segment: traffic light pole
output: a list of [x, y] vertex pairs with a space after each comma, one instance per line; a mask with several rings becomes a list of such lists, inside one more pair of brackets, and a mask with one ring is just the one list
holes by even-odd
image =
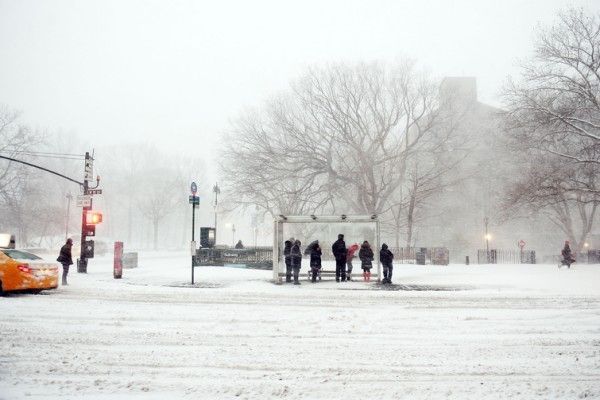
[[[90, 206], [82, 206], [82, 219], [81, 232], [80, 253], [80, 257], [77, 263], [77, 273], [87, 273], [87, 261], [85, 249], [86, 235], [85, 226], [86, 228], [86, 217], [87, 211], [92, 209], [92, 204], [90, 198]], [[90, 157], [88, 152], [86, 152], [85, 157], [84, 172], [83, 191], [83, 195], [86, 196], [88, 195], [89, 186], [88, 179], [88, 166], [90, 161]]]
[[[85, 159], [83, 189], [83, 196], [85, 200], [82, 209], [82, 223], [80, 255], [77, 264], [77, 271], [80, 273], [87, 273], [87, 264], [89, 258], [93, 258], [94, 250], [94, 244], [93, 240], [88, 241], [86, 240], [88, 236], [95, 236], [95, 225], [101, 222], [101, 214], [100, 216], [100, 220], [95, 221], [93, 213], [91, 213], [93, 208], [92, 195], [97, 194], [101, 194], [102, 190], [98, 189], [100, 178], [96, 177], [96, 186], [90, 188], [89, 181], [93, 180], [93, 159], [88, 152], [85, 153]], [[92, 218], [92, 220], [88, 222], [88, 216]]]
[[[86, 206], [82, 207], [82, 221], [80, 249], [80, 257], [77, 263], [77, 273], [87, 273], [87, 260], [85, 250], [86, 234], [85, 230], [86, 224], [86, 217], [87, 211], [92, 209], [91, 198], [90, 201], [90, 207]], [[89, 187], [87, 180], [84, 180], [83, 189], [83, 194], [84, 196], [88, 195], [88, 191]], [[89, 155], [89, 153], [86, 153], [86, 162]]]

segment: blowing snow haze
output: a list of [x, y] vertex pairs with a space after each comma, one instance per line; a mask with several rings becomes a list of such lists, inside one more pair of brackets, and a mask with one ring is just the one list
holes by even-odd
[[[465, 133], [463, 140], [488, 146], [503, 146], [482, 131], [504, 126], [490, 119], [504, 108], [500, 96], [509, 76], [519, 77], [521, 62], [535, 55], [535, 38], [542, 28], [551, 26], [566, 6], [564, 1], [327, 1], [280, 2], [276, 1], [231, 2], [171, 1], [0, 1], [0, 101], [8, 127], [26, 126], [34, 135], [23, 144], [30, 151], [42, 150], [81, 154], [96, 149], [96, 173], [101, 174], [106, 191], [96, 204], [112, 215], [101, 228], [108, 237], [123, 237], [156, 246], [184, 246], [188, 239], [188, 208], [184, 201], [190, 181], [198, 181], [201, 198], [199, 225], [212, 225], [212, 184], [218, 180], [223, 186], [223, 222], [237, 227], [237, 237], [252, 242], [259, 224], [265, 224], [261, 236], [267, 244], [270, 233], [266, 216], [294, 210], [327, 213], [335, 208], [350, 213], [388, 213], [386, 220], [393, 221], [395, 203], [386, 197], [358, 200], [342, 205], [327, 200], [328, 192], [318, 199], [329, 207], [272, 206], [272, 201], [242, 192], [243, 184], [257, 188], [261, 185], [247, 178], [234, 187], [243, 175], [232, 170], [232, 165], [249, 166], [232, 158], [235, 151], [244, 148], [239, 141], [240, 123], [252, 119], [277, 123], [267, 108], [301, 99], [293, 94], [314, 71], [328, 77], [336, 67], [345, 66], [358, 80], [369, 78], [352, 67], [381, 65], [383, 73], [397, 74], [398, 66], [413, 62], [412, 72], [403, 74], [413, 83], [426, 76], [431, 88], [453, 87], [452, 82], [466, 81], [477, 109], [468, 112], [473, 140]], [[394, 244], [415, 245], [426, 237], [436, 244], [448, 245], [451, 240], [459, 255], [481, 244], [482, 219], [489, 216], [497, 226], [506, 215], [491, 216], [489, 200], [496, 197], [497, 182], [482, 179], [471, 185], [477, 206], [465, 211], [473, 220], [454, 223], [468, 233], [441, 232], [431, 225], [446, 223], [428, 223], [439, 208], [429, 203], [429, 211], [397, 223], [388, 232]], [[24, 217], [4, 220], [5, 229], [21, 230], [21, 240], [51, 235], [23, 228]], [[56, 209], [61, 209], [70, 185], [59, 181], [53, 188], [38, 195], [54, 199]], [[181, 194], [154, 204], [140, 205], [139, 200], [163, 193]], [[74, 177], [81, 173], [79, 164], [64, 162], [55, 168]], [[599, 8], [596, 1], [572, 1], [568, 6], [593, 12]], [[440, 111], [440, 97], [432, 96], [424, 112]], [[404, 176], [387, 175], [395, 186], [411, 181]], [[445, 198], [443, 204], [465, 204], [461, 198]], [[466, 147], [454, 142], [452, 150], [456, 156]], [[276, 175], [264, 188], [278, 188]], [[494, 153], [495, 166], [503, 167], [500, 154]], [[400, 144], [401, 128], [391, 127]], [[472, 165], [482, 158], [464, 155]], [[482, 146], [477, 150], [489, 160], [490, 156]], [[352, 165], [344, 169], [355, 180]], [[450, 168], [457, 159], [450, 158], [444, 166]], [[436, 197], [429, 191], [424, 205]], [[443, 193], [458, 192], [462, 190], [449, 187]], [[486, 195], [476, 189], [486, 184]], [[506, 244], [515, 242], [513, 237], [506, 238]], [[39, 173], [26, 172], [40, 180]], [[234, 208], [240, 213], [224, 214]], [[49, 161], [33, 157], [42, 164]], [[290, 199], [274, 194], [272, 198]]]
[[[535, 27], [552, 19], [564, 1], [402, 1], [302, 1], [290, 2], [268, 1], [173, 1], [1, 1], [0, 5], [0, 101], [22, 112], [22, 120], [33, 126], [52, 131], [73, 132], [94, 146], [144, 141], [172, 151], [199, 155], [207, 159], [210, 170], [214, 173], [212, 156], [219, 143], [219, 134], [228, 128], [228, 120], [242, 110], [256, 105], [283, 89], [307, 67], [342, 61], [393, 61], [400, 56], [411, 57], [438, 76], [477, 76], [480, 97], [485, 103], [498, 104], [497, 94], [505, 77], [516, 71], [515, 60], [530, 55]], [[576, 1], [571, 4], [593, 6], [595, 1]]]

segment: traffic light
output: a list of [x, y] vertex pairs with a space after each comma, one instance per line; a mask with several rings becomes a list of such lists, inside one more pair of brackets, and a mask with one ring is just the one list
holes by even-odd
[[83, 234], [86, 236], [95, 236], [96, 225], [102, 223], [102, 213], [97, 211], [90, 210], [86, 212], [86, 219], [85, 217], [86, 222], [83, 228]]
[[102, 213], [97, 211], [88, 211], [86, 214], [86, 225], [96, 225], [102, 222]]

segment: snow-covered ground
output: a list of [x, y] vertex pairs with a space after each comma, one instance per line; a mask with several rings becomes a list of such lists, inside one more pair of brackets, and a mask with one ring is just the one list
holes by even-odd
[[142, 253], [138, 270], [125, 270], [123, 280], [113, 280], [110, 258], [91, 260], [88, 275], [71, 272], [70, 285], [40, 295], [22, 294], [0, 298], [0, 398], [172, 399], [257, 399], [280, 398], [332, 399], [453, 398], [459, 399], [554, 398], [600, 398], [600, 266], [576, 265], [570, 270], [547, 265], [529, 266], [450, 266], [446, 267], [395, 265], [395, 290], [384, 290], [378, 284], [321, 282], [313, 285], [304, 280], [301, 286], [271, 284], [271, 271], [215, 267], [197, 269], [198, 287], [190, 287], [190, 258], [180, 253]]

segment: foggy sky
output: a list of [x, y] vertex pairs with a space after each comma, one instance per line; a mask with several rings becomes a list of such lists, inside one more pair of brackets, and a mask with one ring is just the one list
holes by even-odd
[[438, 76], [468, 75], [478, 77], [480, 100], [497, 105], [497, 92], [507, 75], [516, 73], [516, 60], [531, 55], [533, 33], [538, 23], [547, 24], [553, 20], [557, 11], [570, 5], [583, 6], [593, 10], [600, 8], [597, 1], [560, 1], [556, 0], [512, 1], [298, 1], [46, 1], [0, 0], [0, 102], [22, 111], [22, 121], [44, 129], [87, 135], [93, 146], [147, 140], [172, 151], [193, 152], [207, 159], [212, 155], [220, 132], [227, 128], [227, 122], [245, 108], [257, 105], [266, 98], [284, 88], [309, 65], [345, 61], [393, 61], [402, 55], [414, 58]]

